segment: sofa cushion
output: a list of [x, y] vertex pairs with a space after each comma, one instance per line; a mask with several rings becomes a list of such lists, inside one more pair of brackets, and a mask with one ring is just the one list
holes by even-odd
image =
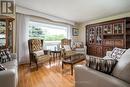
[[108, 74], [112, 74], [111, 73], [117, 62], [117, 60], [113, 59], [107, 59], [99, 58], [92, 56], [90, 56], [88, 61], [87, 66], [88, 66], [93, 69], [103, 72]]
[[86, 50], [83, 48], [76, 48], [75, 51], [84, 52]]
[[130, 83], [130, 49], [127, 49], [129, 50], [125, 50], [127, 51], [122, 55], [120, 60], [119, 60], [112, 73], [112, 75], [127, 82]]
[[17, 59], [14, 59], [5, 63], [3, 63], [1, 64], [5, 67], [12, 66], [18, 66], [17, 61]]
[[106, 56], [102, 58], [105, 59], [114, 59], [109, 56]]
[[115, 47], [112, 51], [111, 56], [113, 58], [119, 60], [124, 52], [127, 50], [125, 49]]
[[15, 69], [13, 70], [17, 71], [18, 67], [14, 66], [4, 66], [3, 64], [3, 66], [6, 70]]

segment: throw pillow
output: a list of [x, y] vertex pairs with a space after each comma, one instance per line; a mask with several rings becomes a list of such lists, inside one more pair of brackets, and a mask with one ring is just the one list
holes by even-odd
[[0, 53], [1, 59], [0, 57], [0, 62], [3, 63], [7, 62], [8, 60], [7, 56], [4, 50], [1, 50]]
[[88, 60], [86, 61], [88, 62], [87, 65], [89, 67], [96, 70], [109, 74], [111, 74], [111, 73], [113, 70], [117, 62], [117, 60], [113, 59], [107, 59], [97, 58], [93, 56], [90, 56]]
[[6, 49], [4, 50], [6, 55], [7, 55], [8, 61], [11, 61], [12, 59], [11, 54], [9, 50], [10, 49]]
[[6, 70], [0, 63], [0, 71]]
[[39, 50], [41, 51], [35, 51], [33, 52], [37, 55], [35, 56], [39, 56], [44, 55], [44, 54], [43, 50]]
[[78, 44], [77, 43], [76, 48], [81, 48], [81, 46], [82, 45]]
[[66, 51], [71, 51], [71, 49], [69, 45], [64, 45], [65, 52]]
[[83, 48], [83, 42], [75, 42], [73, 45], [73, 47], [78, 48]]
[[123, 49], [115, 47], [112, 51], [111, 56], [113, 58], [119, 60], [124, 52], [127, 50], [125, 49]]

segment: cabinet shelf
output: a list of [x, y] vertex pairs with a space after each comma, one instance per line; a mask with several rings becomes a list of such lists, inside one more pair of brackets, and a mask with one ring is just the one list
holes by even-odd
[[112, 36], [121, 35], [125, 35], [123, 34], [103, 34], [103, 36]]

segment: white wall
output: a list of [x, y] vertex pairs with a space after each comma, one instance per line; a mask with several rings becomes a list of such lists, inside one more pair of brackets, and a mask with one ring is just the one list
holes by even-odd
[[126, 13], [113, 16], [108, 17], [95, 20], [90, 21], [83, 23], [78, 24], [78, 29], [80, 30], [79, 39], [79, 40], [84, 42], [85, 44], [86, 39], [85, 41], [86, 37], [86, 36], [85, 32], [86, 34], [85, 26], [89, 24], [92, 24], [106, 21], [117, 19], [125, 17], [130, 17], [130, 12]]
[[50, 21], [57, 22], [64, 23], [72, 25], [75, 25], [75, 23], [71, 21], [61, 18], [50, 15], [37, 11], [30, 9], [26, 8], [16, 5], [16, 12], [19, 13], [28, 15], [40, 17]]

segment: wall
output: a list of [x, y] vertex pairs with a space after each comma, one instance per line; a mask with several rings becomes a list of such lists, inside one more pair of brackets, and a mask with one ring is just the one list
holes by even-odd
[[126, 17], [130, 17], [130, 12], [122, 14], [121, 14], [108, 17], [99, 19], [86, 22], [78, 24], [77, 23], [78, 27], [79, 31], [80, 29], [79, 40], [84, 42], [84, 44], [86, 40], [85, 39], [86, 35], [85, 32], [86, 32], [85, 27], [86, 25], [91, 24], [102, 22], [112, 20], [121, 18]]
[[[74, 36], [72, 35], [73, 42], [74, 41], [79, 41], [79, 34], [78, 36]], [[76, 25], [72, 28], [76, 28], [79, 29], [79, 24], [77, 23], [74, 24]]]
[[30, 9], [26, 8], [16, 5], [16, 12], [19, 13], [28, 15], [40, 17], [50, 21], [61, 22], [59, 23], [64, 23], [72, 25], [75, 25], [75, 23], [71, 21], [61, 18], [51, 15], [37, 11]]

